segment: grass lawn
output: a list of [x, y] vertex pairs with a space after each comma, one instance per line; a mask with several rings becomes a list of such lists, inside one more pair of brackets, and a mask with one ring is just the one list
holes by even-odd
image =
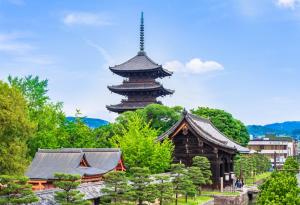
[[[257, 183], [258, 182], [267, 178], [271, 175], [271, 172], [264, 172], [264, 173], [256, 175], [253, 181], [253, 177], [252, 179], [246, 179], [246, 185], [252, 185]], [[254, 180], [254, 184], [253, 182]]]
[[[184, 197], [180, 197], [178, 203], [178, 205], [200, 205], [213, 199], [212, 197], [206, 196], [199, 196], [194, 199], [190, 198], [188, 198], [188, 202], [186, 204], [185, 199]], [[165, 205], [171, 205], [175, 204], [175, 200], [174, 202], [171, 202]]]
[[240, 192], [227, 192], [213, 191], [202, 191], [202, 194], [205, 195], [219, 195], [232, 196], [236, 196], [240, 195]]

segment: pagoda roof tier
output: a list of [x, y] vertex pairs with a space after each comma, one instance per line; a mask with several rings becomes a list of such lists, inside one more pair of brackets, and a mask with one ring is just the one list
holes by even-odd
[[157, 91], [157, 96], [161, 96], [173, 94], [174, 92], [174, 90], [167, 89], [163, 87], [164, 86], [159, 83], [154, 82], [146, 83], [125, 83], [120, 85], [112, 86], [108, 86], [108, 89], [112, 92], [119, 94], [125, 95], [129, 93], [138, 92], [136, 91], [143, 92], [148, 92]]
[[131, 101], [133, 102], [123, 100], [122, 103], [115, 105], [107, 105], [106, 108], [110, 111], [120, 113], [127, 111], [131, 111], [144, 108], [145, 107], [148, 105], [153, 104], [161, 104], [161, 102], [160, 101], [152, 102], [154, 101], [149, 102], [145, 102], [139, 101], [141, 102], [137, 102]]
[[123, 77], [128, 77], [133, 75], [137, 73], [150, 73], [154, 78], [160, 77], [160, 78], [173, 75], [172, 74], [172, 72], [165, 69], [160, 65], [156, 63], [151, 59], [147, 56], [145, 52], [140, 51], [136, 56], [121, 64], [110, 67], [109, 68], [112, 72]]

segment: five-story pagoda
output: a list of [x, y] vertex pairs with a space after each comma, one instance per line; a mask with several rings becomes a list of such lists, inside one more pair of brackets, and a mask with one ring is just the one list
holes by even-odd
[[121, 64], [109, 68], [112, 72], [116, 74], [125, 78], [125, 79], [121, 85], [111, 86], [107, 86], [110, 91], [127, 97], [127, 99], [123, 99], [120, 104], [114, 105], [110, 105], [106, 106], [109, 111], [120, 113], [131, 110], [135, 110], [146, 106], [150, 104], [155, 103], [161, 104], [161, 102], [157, 101], [157, 97], [169, 95], [174, 93], [175, 91], [164, 88], [163, 85], [156, 81], [157, 78], [161, 78], [172, 75], [172, 72], [165, 69], [160, 65], [151, 60], [146, 54], [144, 50], [144, 24], [143, 13], [141, 14], [140, 35], [140, 50], [136, 56]]

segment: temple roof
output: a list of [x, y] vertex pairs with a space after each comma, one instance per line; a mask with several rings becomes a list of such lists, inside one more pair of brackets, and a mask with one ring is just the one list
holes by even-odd
[[123, 101], [122, 103], [115, 105], [108, 105], [106, 106], [109, 111], [116, 112], [120, 113], [126, 111], [130, 111], [138, 109], [141, 109], [145, 107], [150, 104], [157, 103], [157, 104], [161, 104], [162, 103], [158, 101], [156, 102], [133, 102]]
[[166, 95], [173, 94], [174, 92], [173, 90], [167, 89], [163, 87], [164, 86], [159, 83], [155, 82], [147, 82], [143, 83], [124, 83], [120, 85], [112, 86], [108, 86], [108, 89], [113, 92], [120, 94], [125, 94], [129, 92], [142, 91], [159, 91], [160, 94], [158, 95]]
[[165, 69], [160, 65], [156, 63], [146, 55], [146, 53], [140, 51], [137, 55], [125, 62], [121, 64], [110, 67], [109, 68], [111, 71], [122, 76], [126, 76], [126, 74], [134, 72], [154, 72], [156, 71], [159, 76], [158, 77], [172, 76], [172, 72], [169, 71]]
[[[29, 167], [25, 175], [32, 179], [54, 179], [54, 174], [57, 173], [78, 174], [82, 176], [98, 175], [106, 173], [112, 170], [117, 166], [119, 161], [121, 158], [121, 151], [118, 149], [104, 149], [98, 148], [92, 149], [70, 148], [64, 148], [60, 149], [39, 149]], [[80, 161], [85, 160], [88, 164], [88, 166], [80, 166]]]
[[168, 130], [160, 136], [158, 138], [159, 141], [169, 137], [170, 135], [174, 133], [176, 129], [180, 126], [183, 121], [186, 121], [191, 128], [198, 134], [202, 137], [214, 144], [218, 145], [225, 148], [230, 149], [236, 150], [241, 153], [249, 153], [249, 149], [240, 145], [227, 137], [222, 133], [214, 126], [210, 120], [202, 118], [192, 114], [186, 112], [182, 115], [184, 116]]

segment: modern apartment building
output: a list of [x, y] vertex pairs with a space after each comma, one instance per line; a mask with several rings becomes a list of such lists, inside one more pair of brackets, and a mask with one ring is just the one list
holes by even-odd
[[274, 161], [276, 155], [276, 165], [277, 167], [281, 167], [284, 163], [287, 157], [290, 156], [295, 156], [298, 154], [297, 145], [297, 141], [292, 138], [288, 137], [265, 137], [263, 138], [250, 140], [248, 144], [248, 148], [253, 151], [251, 153], [254, 151], [258, 153], [263, 154], [270, 158], [273, 168], [274, 166]]

